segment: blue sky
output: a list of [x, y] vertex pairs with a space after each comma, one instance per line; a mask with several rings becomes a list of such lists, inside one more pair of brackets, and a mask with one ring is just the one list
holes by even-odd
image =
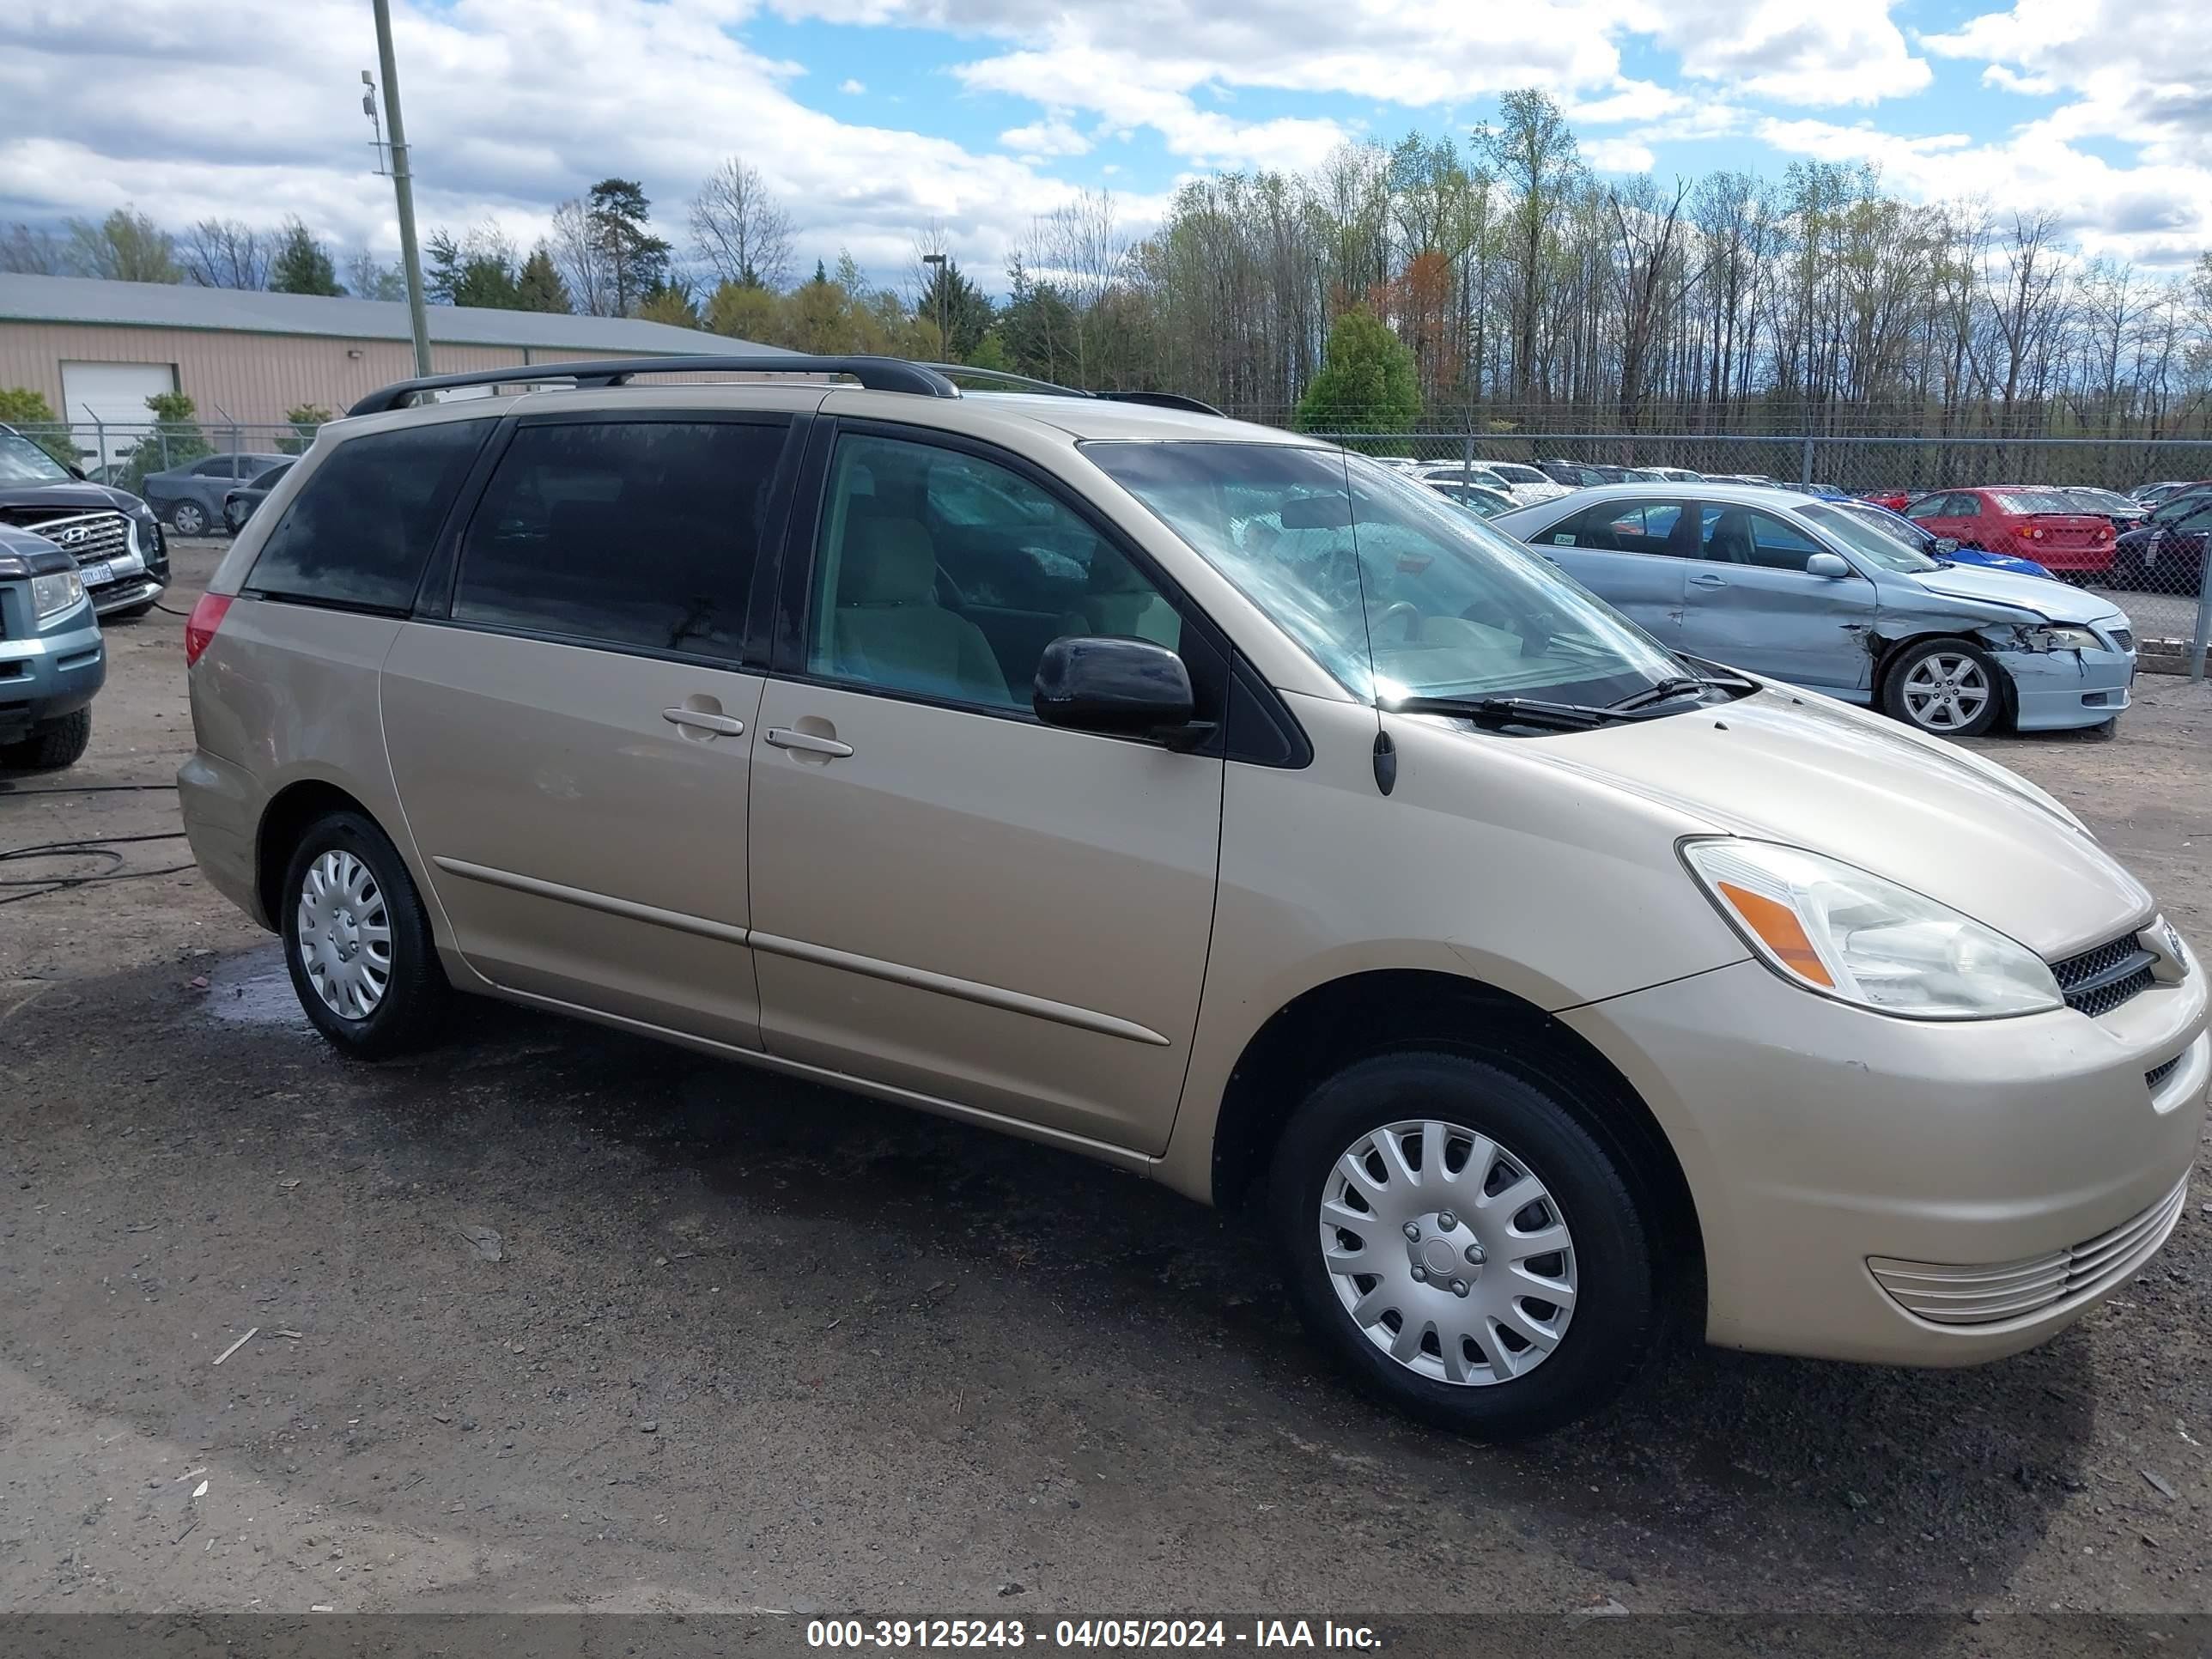
[[[2178, 271], [2212, 239], [2212, 5], [2192, 0], [395, 0], [402, 77], [427, 225], [496, 225], [525, 244], [544, 232], [554, 205], [608, 173], [641, 178], [679, 244], [684, 199], [725, 156], [755, 164], [793, 214], [803, 264], [849, 249], [879, 281], [902, 280], [920, 237], [938, 236], [992, 286], [1036, 221], [1082, 191], [1111, 191], [1124, 231], [1140, 235], [1180, 180], [1224, 167], [1311, 168], [1342, 143], [1392, 143], [1411, 130], [1463, 138], [1508, 87], [1540, 86], [1569, 111], [1587, 158], [1601, 170], [1694, 173], [1724, 166], [1778, 174], [1796, 160], [1868, 161], [1911, 198], [1978, 198], [1996, 214], [2051, 212], [2078, 249]], [[48, 223], [132, 202], [173, 223], [214, 215], [270, 223], [295, 212], [340, 247], [389, 251], [396, 238], [387, 185], [369, 169], [357, 71], [375, 59], [366, 0], [230, 0], [222, 31], [170, 0], [21, 0], [0, 10], [0, 102], [21, 113], [0, 137], [0, 219]], [[131, 88], [131, 97], [83, 100], [84, 84]]]

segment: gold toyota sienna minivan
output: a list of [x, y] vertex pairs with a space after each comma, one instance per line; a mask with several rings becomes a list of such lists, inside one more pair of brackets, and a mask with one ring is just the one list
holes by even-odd
[[[322, 431], [232, 546], [185, 634], [197, 750], [179, 775], [192, 848], [211, 882], [281, 938], [301, 1004], [330, 1042], [369, 1060], [425, 1043], [459, 993], [570, 1014], [1081, 1152], [1209, 1202], [1261, 1207], [1289, 1295], [1321, 1346], [1374, 1394], [1441, 1424], [1495, 1437], [1557, 1425], [1620, 1389], [1678, 1310], [1719, 1345], [1847, 1360], [1946, 1366], [2006, 1356], [2057, 1333], [2144, 1266], [2185, 1208], [2212, 1068], [2204, 974], [2150, 896], [2056, 799], [1987, 760], [1816, 695], [1668, 651], [1529, 550], [1367, 460], [1169, 397], [962, 392], [928, 368], [878, 359], [757, 358], [546, 366], [393, 386]], [[668, 370], [744, 372], [718, 385], [654, 380]]]

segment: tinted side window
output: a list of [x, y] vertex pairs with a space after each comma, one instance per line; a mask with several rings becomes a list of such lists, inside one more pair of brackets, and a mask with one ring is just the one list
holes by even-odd
[[489, 420], [459, 420], [365, 435], [343, 442], [310, 476], [261, 552], [246, 586], [266, 596], [401, 611], [409, 608], [439, 529], [484, 438], [495, 423]]
[[1803, 571], [1812, 554], [1826, 550], [1807, 533], [1770, 514], [1755, 509], [1707, 504], [1702, 510], [1702, 556], [1708, 560], [1772, 569]]
[[523, 427], [493, 472], [463, 542], [451, 615], [455, 619], [619, 646], [734, 659], [739, 654], [750, 579], [760, 549], [771, 483], [789, 434], [787, 423], [613, 421]]
[[1982, 504], [1978, 498], [1971, 495], [1954, 493], [1948, 498], [1947, 517], [1977, 517], [1981, 515], [1983, 511]]

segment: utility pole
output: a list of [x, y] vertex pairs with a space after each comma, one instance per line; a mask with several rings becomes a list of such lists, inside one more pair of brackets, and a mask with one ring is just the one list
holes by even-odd
[[408, 144], [404, 137], [388, 0], [373, 0], [378, 43], [404, 276], [407, 287], [416, 374], [428, 377], [432, 372], [422, 272], [416, 231]]
[[936, 268], [939, 318], [940, 327], [940, 349], [948, 362], [954, 359], [949, 336], [949, 320], [947, 312], [947, 255], [942, 252], [924, 253], [921, 257], [924, 264]]

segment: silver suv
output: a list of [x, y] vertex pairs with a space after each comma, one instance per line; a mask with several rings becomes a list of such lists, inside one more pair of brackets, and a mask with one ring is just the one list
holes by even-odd
[[[2059, 803], [1990, 762], [1821, 696], [1671, 651], [1547, 562], [1404, 477], [1299, 436], [1093, 395], [966, 395], [928, 368], [885, 361], [775, 358], [542, 367], [395, 386], [330, 426], [247, 524], [187, 629], [197, 752], [179, 774], [192, 846], [213, 883], [281, 936], [302, 1004], [333, 1044], [369, 1059], [426, 1042], [457, 992], [569, 1013], [1069, 1148], [1158, 1178], [1200, 1201], [1258, 1200], [1290, 1296], [1322, 1344], [1364, 1385], [1413, 1413], [1480, 1434], [1528, 1432], [1587, 1411], [1627, 1379], [1673, 1310], [1723, 1345], [1867, 1361], [1962, 1364], [2042, 1341], [2121, 1285], [2157, 1250], [2183, 1209], [2212, 1066], [2203, 975], [2150, 896]], [[520, 395], [421, 404], [448, 386], [533, 382]], [[729, 384], [650, 384], [656, 372], [751, 374]]]

